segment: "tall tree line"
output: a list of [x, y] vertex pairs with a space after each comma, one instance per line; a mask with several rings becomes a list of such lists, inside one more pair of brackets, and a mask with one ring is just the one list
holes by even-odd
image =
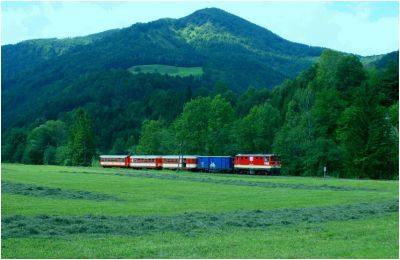
[[[276, 153], [282, 156], [283, 173], [290, 175], [319, 176], [323, 174], [323, 169], [327, 166], [328, 174], [339, 177], [391, 179], [398, 177], [398, 65], [393, 63], [383, 70], [364, 67], [357, 57], [328, 50], [321, 55], [319, 62], [293, 80], [289, 80], [276, 88], [271, 92], [265, 89], [257, 90], [251, 87], [240, 96], [232, 95], [218, 82], [213, 93], [205, 97], [198, 97], [185, 104], [182, 114], [169, 125], [157, 120], [145, 122], [140, 134], [138, 152], [146, 154], [164, 154], [171, 153], [204, 154], [210, 155], [244, 153]], [[156, 147], [169, 142], [163, 151], [150, 148], [151, 143]], [[157, 132], [147, 126], [157, 126]]]

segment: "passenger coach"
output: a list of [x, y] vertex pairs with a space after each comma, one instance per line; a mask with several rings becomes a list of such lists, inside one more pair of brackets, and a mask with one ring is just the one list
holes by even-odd
[[135, 156], [130, 156], [130, 164], [129, 164], [131, 168], [138, 168], [138, 169], [142, 168], [161, 169], [162, 167], [162, 157], [160, 156], [137, 156], [133, 155]]
[[162, 160], [163, 168], [166, 169], [178, 169], [195, 170], [197, 167], [197, 156], [184, 155], [180, 156], [176, 155], [172, 155], [168, 156], [162, 156]]
[[129, 167], [129, 155], [101, 155], [100, 158], [100, 165], [103, 167]]

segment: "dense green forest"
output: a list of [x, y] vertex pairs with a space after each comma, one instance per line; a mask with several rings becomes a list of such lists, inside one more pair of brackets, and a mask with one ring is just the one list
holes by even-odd
[[[113, 70], [88, 74], [64, 88], [64, 83], [57, 83], [62, 90], [31, 111], [46, 115], [29, 124], [11, 128], [4, 132], [2, 144], [2, 161], [40, 164], [89, 165], [96, 162], [98, 154], [174, 154], [182, 152], [186, 154], [231, 155], [238, 153], [279, 153], [282, 158], [282, 174], [318, 176], [323, 174], [322, 167], [327, 166], [329, 175], [338, 177], [391, 179], [398, 178], [398, 91], [399, 83], [398, 63], [391, 61], [375, 66], [365, 67], [356, 56], [325, 50], [318, 62], [292, 80], [287, 80], [273, 89], [249, 87], [243, 94], [234, 93], [226, 82], [219, 81], [208, 87], [201, 78], [185, 77], [172, 77], [165, 75], [141, 73], [134, 75], [124, 70]], [[89, 81], [96, 88], [85, 88]]]

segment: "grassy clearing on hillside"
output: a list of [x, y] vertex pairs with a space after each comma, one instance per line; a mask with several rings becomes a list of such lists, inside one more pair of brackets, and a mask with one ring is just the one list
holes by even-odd
[[128, 69], [130, 72], [135, 74], [140, 73], [155, 73], [166, 74], [172, 76], [178, 76], [182, 77], [195, 76], [195, 77], [203, 75], [203, 71], [202, 67], [182, 67], [163, 65], [155, 64], [151, 64], [153, 65], [140, 65], [134, 66]]
[[[17, 258], [163, 258], [276, 258], [292, 258], [296, 257], [313, 258], [398, 258], [398, 181], [367, 181], [290, 177], [252, 176], [161, 171], [137, 171], [129, 169], [113, 169], [49, 166], [33, 166], [2, 164], [2, 182], [6, 184], [12, 183], [14, 188], [2, 194], [2, 257]], [[119, 200], [93, 200], [77, 197], [69, 198], [64, 194], [79, 194], [83, 193], [115, 198]], [[37, 187], [53, 192], [58, 196], [44, 196], [36, 194]]]

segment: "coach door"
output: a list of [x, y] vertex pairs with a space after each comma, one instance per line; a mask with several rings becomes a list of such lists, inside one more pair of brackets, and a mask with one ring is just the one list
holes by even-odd
[[186, 168], [186, 158], [182, 158], [182, 168]]

